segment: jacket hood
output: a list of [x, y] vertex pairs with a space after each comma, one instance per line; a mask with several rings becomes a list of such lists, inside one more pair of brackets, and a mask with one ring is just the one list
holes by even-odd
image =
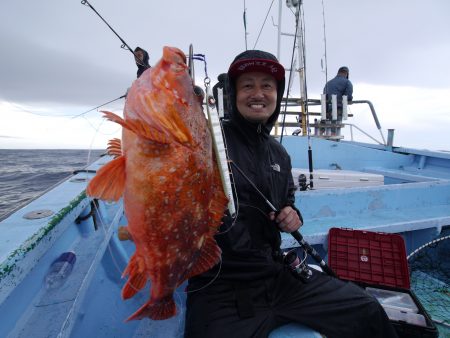
[[138, 63], [136, 60], [136, 64], [138, 68], [137, 75], [138, 78], [146, 69], [150, 68], [149, 61], [149, 55], [147, 51], [139, 47], [136, 47], [134, 51], [134, 53], [140, 51], [143, 53], [144, 57], [142, 61]]
[[228, 78], [227, 84], [228, 88], [229, 101], [231, 105], [231, 120], [238, 125], [246, 126], [253, 129], [258, 128], [260, 124], [250, 122], [244, 118], [238, 110], [236, 104], [236, 80], [241, 74], [249, 72], [263, 72], [274, 76], [277, 82], [277, 98], [276, 107], [274, 112], [263, 127], [267, 133], [269, 133], [277, 120], [280, 112], [285, 86], [285, 69], [278, 61], [276, 57], [272, 54], [261, 50], [247, 50], [236, 56], [230, 66], [227, 74]]

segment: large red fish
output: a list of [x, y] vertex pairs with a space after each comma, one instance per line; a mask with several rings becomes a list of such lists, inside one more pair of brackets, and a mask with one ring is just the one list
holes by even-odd
[[125, 213], [128, 220], [128, 230], [137, 248], [123, 273], [129, 277], [122, 290], [122, 298], [127, 299], [133, 296], [151, 280], [151, 293], [149, 301], [128, 318], [129, 320], [147, 317], [154, 319], [165, 319], [177, 314], [172, 292], [185, 280], [209, 269], [219, 262], [221, 252], [213, 237], [219, 227], [227, 202], [220, 180], [220, 174], [215, 160], [210, 133], [200, 100], [194, 94], [192, 81], [187, 71], [185, 54], [176, 48], [164, 47], [162, 59], [133, 83], [128, 93], [124, 111], [124, 119], [112, 113], [104, 112], [107, 118], [122, 125], [122, 145], [116, 140], [110, 144], [117, 157], [102, 168], [88, 185], [87, 192], [89, 196], [107, 200], [117, 200], [123, 195]]

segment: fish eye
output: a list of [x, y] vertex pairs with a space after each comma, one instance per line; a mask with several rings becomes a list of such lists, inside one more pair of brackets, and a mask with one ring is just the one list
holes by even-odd
[[193, 88], [194, 92], [195, 95], [199, 97], [202, 97], [202, 99], [205, 95], [203, 89], [200, 87], [195, 85]]

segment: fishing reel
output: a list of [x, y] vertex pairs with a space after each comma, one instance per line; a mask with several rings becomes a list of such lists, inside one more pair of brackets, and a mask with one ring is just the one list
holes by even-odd
[[306, 263], [306, 259], [307, 255], [305, 251], [305, 258], [301, 259], [298, 257], [296, 249], [293, 249], [283, 253], [283, 262], [290, 270], [295, 277], [299, 279], [303, 282], [307, 282], [312, 275], [311, 271]]
[[309, 184], [307, 184], [307, 179], [305, 174], [300, 174], [298, 178], [298, 183], [300, 192], [301, 191], [305, 191], [309, 188]]

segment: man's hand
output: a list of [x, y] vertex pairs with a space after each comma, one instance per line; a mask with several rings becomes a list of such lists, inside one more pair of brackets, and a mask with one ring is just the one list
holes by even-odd
[[277, 217], [275, 219], [275, 212], [269, 212], [269, 218], [277, 223], [281, 231], [290, 233], [295, 231], [299, 229], [302, 225], [302, 223], [296, 211], [292, 207], [288, 206], [282, 209]]

